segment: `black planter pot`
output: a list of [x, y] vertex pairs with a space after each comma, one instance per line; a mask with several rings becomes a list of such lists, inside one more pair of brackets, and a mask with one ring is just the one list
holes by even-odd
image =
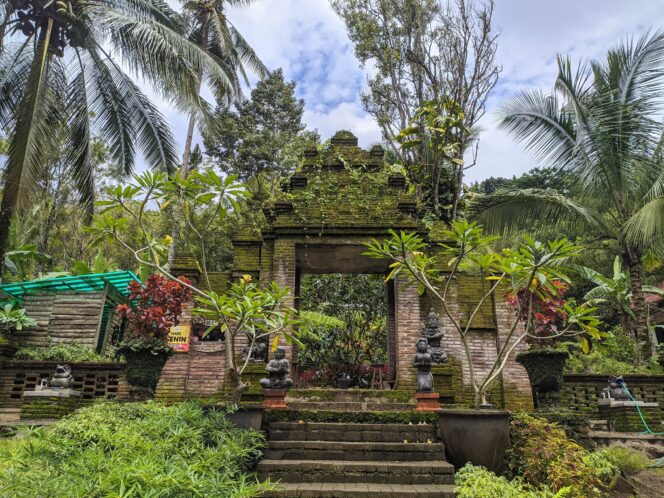
[[443, 410], [439, 412], [439, 432], [443, 441], [448, 461], [458, 470], [469, 462], [475, 465], [481, 465], [497, 474], [501, 473], [509, 439], [509, 412], [503, 410], [475, 409], [464, 409], [460, 410]]
[[258, 407], [241, 407], [235, 412], [227, 416], [228, 420], [237, 427], [241, 429], [261, 431], [263, 415], [263, 408], [256, 406]]
[[341, 377], [337, 378], [337, 387], [340, 389], [347, 389], [350, 387], [352, 380], [350, 377]]
[[556, 405], [560, 400], [560, 394], [563, 384], [563, 377], [564, 367], [569, 355], [567, 352], [550, 349], [534, 349], [518, 354], [516, 359], [527, 371], [533, 392], [536, 408], [549, 408]]
[[127, 381], [133, 388], [138, 388], [141, 392], [147, 390], [154, 392], [165, 362], [172, 353], [165, 351], [161, 351], [155, 354], [150, 349], [138, 350], [136, 351], [128, 348], [118, 351], [125, 357], [127, 365], [125, 369], [125, 374]]

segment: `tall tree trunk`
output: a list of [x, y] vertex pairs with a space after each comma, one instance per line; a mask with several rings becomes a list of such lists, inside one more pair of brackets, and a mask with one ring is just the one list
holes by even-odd
[[634, 317], [629, 320], [631, 332], [636, 340], [637, 352], [635, 360], [640, 364], [648, 363], [647, 362], [651, 355], [651, 343], [647, 320], [647, 312], [644, 294], [642, 289], [641, 270], [641, 255], [639, 250], [633, 250], [624, 255], [624, 259], [630, 275], [631, 299], [631, 304]]
[[[191, 153], [196, 120], [194, 116], [190, 116], [187, 133], [184, 148], [182, 163], [180, 172], [183, 179], [188, 176], [191, 157]], [[173, 212], [171, 210], [171, 216], [173, 225], [171, 235], [172, 239], [172, 243], [169, 249], [168, 258], [169, 264], [172, 264], [175, 258], [177, 242], [180, 236], [179, 229], [179, 225]]]
[[0, 205], [0, 284], [2, 281], [2, 274], [4, 270], [4, 266], [5, 256], [8, 250], [9, 238], [9, 233], [12, 215], [15, 207], [10, 203], [7, 195], [3, 195], [2, 202]]

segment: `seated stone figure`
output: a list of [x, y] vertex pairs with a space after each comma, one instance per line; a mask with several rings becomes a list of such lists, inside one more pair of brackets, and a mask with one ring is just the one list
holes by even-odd
[[413, 365], [413, 366], [417, 368], [417, 392], [433, 392], [433, 377], [431, 373], [432, 356], [429, 352], [428, 340], [424, 338], [420, 338], [417, 343], [417, 351]]
[[289, 377], [290, 373], [290, 366], [289, 362], [285, 357], [285, 348], [281, 347], [278, 347], [275, 353], [275, 357], [268, 362], [266, 369], [268, 374], [268, 378], [261, 379], [259, 382], [263, 389], [289, 389], [293, 383], [292, 379]]

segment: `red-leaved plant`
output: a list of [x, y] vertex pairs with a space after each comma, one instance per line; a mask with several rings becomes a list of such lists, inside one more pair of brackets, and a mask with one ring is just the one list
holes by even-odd
[[148, 277], [145, 287], [135, 280], [129, 284], [130, 295], [128, 300], [137, 302], [135, 306], [122, 304], [117, 307], [118, 314], [127, 319], [129, 325], [128, 332], [131, 336], [148, 341], [154, 339], [166, 342], [171, 327], [177, 325], [184, 305], [192, 296], [192, 291], [180, 283], [190, 284], [191, 282], [185, 277], [178, 277], [179, 282], [157, 274], [153, 274]]
[[[533, 345], [546, 346], [555, 343], [554, 339], [546, 339], [557, 335], [567, 321], [568, 316], [565, 310], [566, 301], [565, 296], [569, 290], [569, 284], [555, 279], [553, 283], [556, 292], [546, 289], [538, 289], [534, 292], [526, 293], [526, 289], [522, 289], [515, 294], [511, 293], [506, 296], [506, 300], [516, 311], [520, 310], [519, 317], [531, 335], [526, 340]], [[530, 303], [522, 303], [525, 298], [530, 298]]]

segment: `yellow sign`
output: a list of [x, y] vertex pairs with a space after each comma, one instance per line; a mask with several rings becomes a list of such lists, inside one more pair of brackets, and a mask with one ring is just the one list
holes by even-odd
[[179, 325], [177, 326], [171, 327], [168, 338], [168, 345], [176, 352], [189, 352], [189, 344], [191, 332], [191, 325]]

